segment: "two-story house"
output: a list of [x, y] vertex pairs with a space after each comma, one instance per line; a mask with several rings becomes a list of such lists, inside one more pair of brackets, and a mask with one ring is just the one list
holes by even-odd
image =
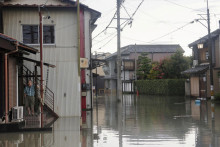
[[[192, 48], [193, 62], [193, 66], [192, 68], [182, 72], [182, 74], [189, 74], [190, 76], [190, 96], [195, 97], [205, 98], [211, 96], [210, 89], [210, 72], [209, 68], [210, 64], [209, 58], [208, 39], [208, 34], [200, 39], [193, 42], [193, 43], [189, 44], [189, 47]], [[214, 88], [214, 92], [220, 92], [220, 46], [219, 48], [220, 43], [219, 41], [220, 29], [217, 29], [211, 33], [211, 40], [212, 52], [213, 74]]]
[[[121, 79], [123, 83], [123, 91], [129, 92], [133, 92], [133, 86], [132, 81], [136, 79], [136, 73], [135, 71], [137, 67], [137, 62], [138, 58], [142, 53], [146, 53], [148, 54], [148, 58], [153, 62], [157, 61], [158, 62], [164, 59], [169, 58], [178, 51], [178, 50], [183, 51], [182, 47], [179, 45], [173, 44], [175, 45], [170, 45], [166, 44], [168, 45], [129, 45], [122, 48], [121, 49], [122, 66]], [[106, 58], [107, 62], [106, 66], [104, 68], [103, 66], [106, 75], [105, 78], [105, 89], [115, 92], [116, 90], [116, 78], [117, 68], [116, 64], [117, 56], [117, 52], [116, 52]]]
[[[3, 33], [16, 39], [21, 42], [39, 50], [40, 46], [39, 35], [40, 35], [39, 20], [39, 11], [42, 15], [43, 31], [43, 61], [57, 66], [54, 70], [49, 70], [45, 66], [43, 70], [44, 84], [48, 86], [54, 93], [54, 110], [60, 117], [81, 116], [81, 107], [85, 109], [92, 109], [91, 95], [92, 85], [90, 78], [93, 78], [90, 74], [90, 69], [88, 68], [80, 70], [79, 65], [79, 58], [88, 59], [84, 61], [90, 61], [91, 47], [91, 35], [96, 26], [95, 24], [96, 20], [100, 17], [101, 13], [88, 7], [87, 5], [80, 4], [80, 26], [78, 26], [77, 11], [77, 5], [75, 1], [69, 0], [5, 0], [1, 0], [0, 19], [0, 29]], [[34, 71], [32, 64], [24, 61], [24, 65], [32, 71]], [[39, 61], [41, 56], [38, 54], [35, 56], [30, 55], [27, 57]], [[78, 47], [79, 41], [80, 39], [80, 50]], [[78, 34], [78, 29], [80, 32], [80, 38]], [[81, 93], [83, 88], [85, 91]], [[38, 74], [40, 71], [38, 67]]]

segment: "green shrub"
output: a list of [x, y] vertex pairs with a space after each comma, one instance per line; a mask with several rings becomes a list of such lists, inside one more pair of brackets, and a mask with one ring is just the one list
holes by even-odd
[[136, 87], [140, 94], [157, 95], [161, 95], [178, 96], [183, 96], [185, 93], [185, 80], [183, 79], [158, 79], [154, 80], [140, 80], [136, 81]]
[[219, 93], [215, 93], [215, 101], [220, 101], [220, 93], [218, 92]]

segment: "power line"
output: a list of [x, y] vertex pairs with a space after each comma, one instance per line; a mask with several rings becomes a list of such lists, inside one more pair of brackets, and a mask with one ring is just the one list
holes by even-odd
[[179, 4], [168, 0], [163, 0], [165, 1], [178, 6], [181, 7], [195, 11], [200, 12], [204, 12], [206, 11], [197, 10], [186, 6], [182, 5]]
[[192, 21], [188, 23], [170, 32], [165, 34], [166, 35], [163, 35], [160, 37], [154, 39], [148, 42], [151, 43], [164, 37], [174, 33], [175, 32], [176, 32], [185, 27], [189, 25], [190, 24], [194, 23], [194, 21]]
[[94, 37], [91, 39], [94, 39], [107, 30], [108, 28], [111, 24], [114, 19], [117, 12], [118, 11], [116, 11], [113, 16], [109, 23], [106, 27], [105, 29], [104, 29]]

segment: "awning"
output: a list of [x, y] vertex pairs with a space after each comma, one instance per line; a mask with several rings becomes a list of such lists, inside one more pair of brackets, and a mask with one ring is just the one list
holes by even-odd
[[201, 74], [205, 72], [209, 69], [209, 65], [198, 65], [200, 66], [196, 66], [195, 68], [188, 69], [180, 73], [183, 74]]

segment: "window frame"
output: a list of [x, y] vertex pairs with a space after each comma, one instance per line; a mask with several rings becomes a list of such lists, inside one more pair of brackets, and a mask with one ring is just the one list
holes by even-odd
[[[123, 70], [126, 71], [134, 71], [135, 69], [135, 60], [131, 59], [123, 59]], [[132, 68], [125, 68], [125, 62], [131, 62], [133, 64]]]
[[[39, 28], [39, 24], [22, 24], [21, 27], [22, 41], [24, 43], [24, 32], [23, 34], [24, 30], [23, 32], [23, 26], [38, 26], [38, 38], [37, 36], [38, 40], [38, 43], [25, 43], [26, 44], [32, 46], [39, 46], [40, 44], [40, 34], [39, 36], [40, 33]], [[48, 26], [53, 26], [54, 30], [52, 31], [54, 31], [53, 36], [54, 34], [54, 43], [44, 43], [44, 32], [43, 35], [43, 45], [46, 46], [55, 45], [56, 43], [56, 36], [55, 29], [55, 25], [50, 24], [47, 24], [43, 25], [43, 27]]]

